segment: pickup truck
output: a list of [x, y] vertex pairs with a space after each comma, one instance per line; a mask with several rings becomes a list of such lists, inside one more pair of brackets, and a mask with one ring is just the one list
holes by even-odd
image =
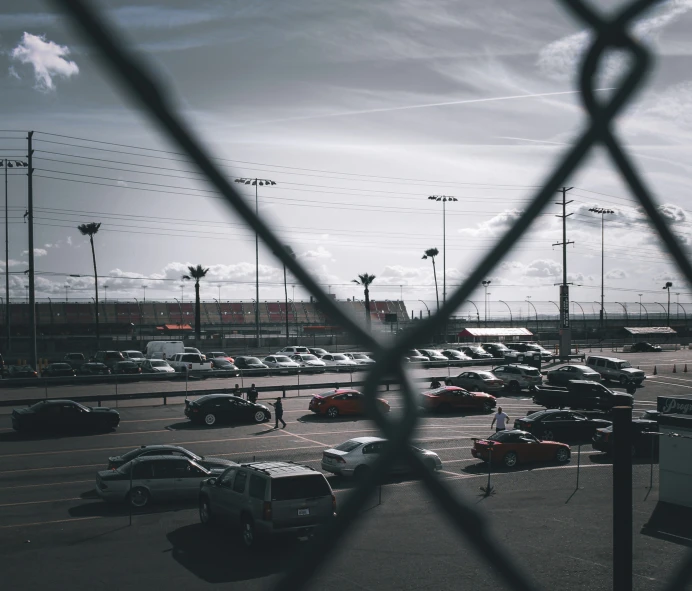
[[533, 393], [533, 401], [537, 404], [550, 408], [566, 408], [588, 410], [610, 410], [615, 406], [633, 406], [633, 396], [629, 394], [614, 392], [600, 383], [583, 380], [574, 380], [569, 382], [567, 388], [555, 387], [536, 387]]
[[200, 354], [192, 353], [177, 353], [167, 360], [170, 366], [174, 368], [175, 371], [180, 373], [203, 372], [211, 372], [212, 368], [211, 360], [204, 360]]

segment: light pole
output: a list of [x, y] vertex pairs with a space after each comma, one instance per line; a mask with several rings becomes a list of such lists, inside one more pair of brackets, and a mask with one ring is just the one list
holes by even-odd
[[147, 285], [143, 285], [143, 303], [147, 302], [146, 301], [146, 293]]
[[429, 318], [431, 316], [430, 311], [427, 305], [424, 301], [419, 299], [418, 301], [422, 303], [423, 303], [426, 308], [428, 315]]
[[679, 306], [680, 308], [679, 299], [680, 292], [675, 292], [676, 298], [676, 320], [679, 320]]
[[439, 195], [432, 195], [427, 198], [434, 201], [442, 202], [443, 216], [443, 308], [446, 301], [446, 202], [455, 202], [459, 200], [453, 196]]
[[[532, 296], [527, 296], [527, 301], [528, 303], [534, 310], [536, 322], [536, 331], [538, 334], [539, 330], [539, 325], [538, 321], [537, 310], [534, 304], [530, 301], [531, 297]], [[527, 323], [528, 325], [528, 320]]]
[[487, 292], [488, 285], [492, 282], [489, 280], [484, 280], [481, 282], [484, 287], [485, 296], [484, 297], [484, 322], [487, 328], [487, 318], [488, 296], [488, 290]]
[[174, 298], [178, 304], [179, 308], [180, 320], [178, 325], [180, 330], [182, 330], [183, 323], [183, 319], [181, 303], [178, 299], [174, 297]]
[[[259, 234], [255, 233], [256, 259], [256, 297], [257, 305], [255, 309], [256, 337], [256, 343], [257, 347], [260, 347], [260, 336], [259, 287], [259, 258], [258, 235]], [[258, 186], [275, 186], [276, 182], [268, 179], [250, 178], [241, 178], [243, 177], [234, 179], [236, 183], [255, 186], [255, 214], [258, 218]]]
[[499, 300], [499, 302], [504, 304], [508, 309], [510, 316], [510, 328], [513, 327], [513, 321], [512, 312], [510, 306], [505, 301]]
[[599, 319], [601, 328], [604, 328], [604, 219], [606, 214], [615, 214], [614, 210], [600, 207], [594, 207], [589, 209], [590, 212], [596, 213], [601, 215], [602, 227], [602, 248], [601, 291], [601, 306]]
[[671, 282], [665, 282], [667, 283], [661, 288], [667, 290], [667, 326], [670, 326], [670, 289], [673, 285], [673, 283]]
[[23, 168], [29, 165], [23, 161], [4, 159], [0, 164], [4, 168], [5, 184], [5, 294], [5, 299], [6, 303], [5, 312], [6, 342], [6, 346], [9, 351], [11, 339], [10, 318], [9, 306], [10, 302], [9, 285], [9, 245], [8, 212], [8, 168]]
[[67, 284], [64, 285], [65, 291], [65, 301], [67, 304], [68, 300], [68, 297], [69, 285]]
[[107, 304], [107, 292], [108, 286], [106, 283], [104, 286], [105, 295], [104, 296], [104, 304]]
[[641, 294], [638, 294], [639, 298], [639, 305], [640, 303], [639, 312], [639, 323], [641, 326], [641, 322], [642, 318], [641, 316], [642, 306], [642, 301], [641, 299], [643, 294], [639, 293]]

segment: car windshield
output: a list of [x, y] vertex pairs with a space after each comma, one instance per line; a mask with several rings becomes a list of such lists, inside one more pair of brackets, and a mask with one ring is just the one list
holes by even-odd
[[341, 354], [336, 354], [332, 355], [333, 360], [339, 360], [343, 361], [344, 360], [348, 360], [348, 359], [345, 355]]
[[510, 432], [504, 431], [500, 431], [488, 437], [487, 440], [491, 441], [502, 442], [509, 439], [510, 438], [509, 433]]
[[494, 375], [489, 372], [477, 372], [477, 374], [481, 379], [486, 380], [492, 380], [496, 379]]
[[537, 411], [526, 415], [525, 419], [535, 420], [545, 415], [545, 411]]
[[29, 409], [34, 410], [34, 411], [37, 410], [42, 407], [45, 403], [46, 402], [42, 401], [29, 406]]
[[126, 352], [128, 357], [131, 358], [135, 358], [137, 359], [144, 358], [144, 356], [141, 352], [135, 351], [130, 351]]
[[353, 359], [360, 359], [365, 360], [369, 359], [369, 357], [363, 354], [359, 353], [355, 353], [353, 354], [352, 355]]
[[151, 366], [154, 367], [167, 367], [168, 365], [169, 364], [165, 361], [161, 360], [154, 360], [152, 361], [151, 362]]
[[486, 346], [500, 350], [507, 351], [511, 351], [508, 347], [501, 343], [492, 343], [494, 344], [490, 344], [486, 345]]
[[629, 361], [622, 361], [617, 363], [617, 367], [620, 369], [630, 368], [632, 367]]
[[230, 366], [231, 364], [228, 360], [224, 359], [216, 358], [215, 357], [214, 362], [217, 365], [226, 366]]
[[539, 370], [537, 369], [527, 369], [523, 371], [526, 375], [534, 377], [539, 376], [541, 375]]
[[263, 363], [257, 358], [253, 357], [249, 357], [245, 358], [245, 363], [250, 364], [259, 364]]
[[417, 350], [411, 350], [406, 354], [409, 356], [421, 356], [420, 352]]
[[318, 360], [316, 356], [314, 355], [308, 354], [304, 354], [301, 356], [304, 361], [313, 361]]
[[291, 361], [288, 357], [280, 355], [278, 355], [274, 357], [276, 361], [282, 363], [291, 363]]
[[339, 451], [349, 452], [357, 448], [363, 444], [353, 440], [349, 440], [333, 448]]
[[271, 493], [272, 501], [292, 500], [299, 499], [317, 497], [330, 496], [332, 493], [330, 486], [322, 474], [314, 473], [316, 474], [310, 474], [272, 479], [271, 484]]

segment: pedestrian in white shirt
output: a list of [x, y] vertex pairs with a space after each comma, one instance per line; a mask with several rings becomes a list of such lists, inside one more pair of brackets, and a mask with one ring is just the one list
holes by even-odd
[[491, 429], [496, 423], [496, 432], [506, 430], [506, 424], [509, 420], [509, 416], [503, 412], [502, 407], [498, 407], [498, 410], [493, 419], [491, 425]]

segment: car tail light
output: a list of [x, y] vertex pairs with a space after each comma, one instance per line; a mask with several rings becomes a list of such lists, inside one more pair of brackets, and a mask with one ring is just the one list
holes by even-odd
[[263, 505], [263, 519], [266, 521], [270, 521], [272, 518], [272, 503], [270, 502], [265, 501]]
[[36, 371], [34, 371], [33, 374], [35, 376], [37, 376], [38, 375]]

